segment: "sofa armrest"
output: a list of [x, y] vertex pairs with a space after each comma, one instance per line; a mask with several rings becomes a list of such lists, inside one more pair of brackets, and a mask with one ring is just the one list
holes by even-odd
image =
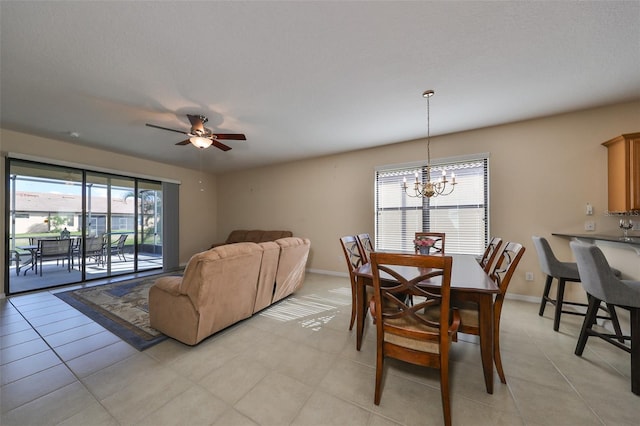
[[173, 296], [177, 296], [181, 294], [179, 290], [183, 277], [181, 276], [168, 276], [166, 277], [162, 277], [156, 280], [154, 284], [157, 288], [164, 291], [169, 294]]

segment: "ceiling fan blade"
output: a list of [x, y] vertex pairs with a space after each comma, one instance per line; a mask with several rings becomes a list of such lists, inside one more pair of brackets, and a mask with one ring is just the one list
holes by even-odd
[[237, 140], [246, 140], [246, 136], [243, 134], [223, 134], [215, 133], [214, 136], [216, 139]]
[[231, 150], [231, 147], [228, 146], [214, 139], [212, 139], [212, 141], [213, 145], [222, 150], [225, 151]]
[[160, 129], [174, 132], [184, 134], [188, 134], [187, 132], [173, 129], [155, 125], [147, 123], [146, 122], [146, 126]]
[[197, 130], [199, 130], [204, 133], [205, 131], [204, 124], [209, 120], [205, 117], [200, 115], [193, 115], [187, 114], [187, 116], [190, 122], [192, 127], [192, 131]]
[[186, 139], [186, 140], [176, 143], [175, 145], [187, 145], [191, 143], [190, 139]]

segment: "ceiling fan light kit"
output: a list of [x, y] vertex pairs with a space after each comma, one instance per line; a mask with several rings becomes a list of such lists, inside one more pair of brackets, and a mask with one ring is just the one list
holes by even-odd
[[204, 125], [209, 119], [203, 115], [192, 115], [188, 114], [187, 116], [191, 124], [191, 129], [187, 131], [178, 130], [147, 123], [146, 126], [183, 134], [188, 136], [189, 138], [183, 141], [176, 143], [176, 145], [186, 145], [191, 144], [200, 149], [205, 149], [212, 145], [223, 151], [227, 151], [232, 148], [220, 142], [219, 139], [236, 140], [246, 140], [245, 134], [214, 134], [211, 129], [204, 127]]
[[212, 145], [213, 141], [210, 139], [203, 137], [198, 136], [194, 136], [189, 139], [189, 140], [192, 144], [198, 148], [203, 149], [205, 149]]

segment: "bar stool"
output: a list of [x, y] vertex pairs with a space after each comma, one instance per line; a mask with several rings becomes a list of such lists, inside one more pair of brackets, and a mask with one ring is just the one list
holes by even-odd
[[[561, 315], [563, 313], [584, 316], [586, 315], [582, 312], [563, 310], [563, 305], [569, 305], [587, 307], [588, 305], [584, 303], [569, 301], [564, 301], [565, 282], [581, 282], [579, 273], [577, 263], [573, 262], [562, 262], [557, 259], [552, 250], [547, 240], [542, 237], [534, 236], [532, 237], [539, 259], [540, 267], [542, 271], [547, 277], [539, 311], [539, 316], [543, 316], [547, 302], [555, 305], [554, 321], [553, 330], [558, 332]], [[597, 316], [597, 318], [604, 319], [610, 319], [617, 335], [621, 336], [622, 334], [614, 306], [608, 306], [609, 309], [603, 307], [599, 308], [607, 312], [610, 316]], [[554, 277], [558, 281], [558, 285], [556, 295], [556, 299], [551, 298], [549, 294]], [[612, 268], [612, 272], [620, 278], [621, 272]]]
[[[576, 355], [581, 356], [589, 337], [595, 336], [631, 354], [631, 389], [634, 394], [640, 395], [640, 281], [620, 280], [614, 274], [601, 250], [596, 246], [574, 241], [569, 243], [575, 255], [580, 273], [583, 278], [582, 284], [589, 297], [589, 307], [583, 324], [575, 351]], [[630, 335], [622, 336], [619, 332], [615, 335], [600, 331], [592, 326], [596, 323], [596, 313], [602, 301], [609, 306], [617, 306], [630, 311]], [[624, 341], [629, 341], [628, 346]]]

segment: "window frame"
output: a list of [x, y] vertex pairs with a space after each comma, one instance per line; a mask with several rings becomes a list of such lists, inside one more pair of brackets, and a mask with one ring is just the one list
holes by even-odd
[[[435, 181], [443, 169], [450, 175], [451, 170], [456, 171], [458, 185], [453, 192], [459, 191], [465, 183], [459, 174], [459, 170], [483, 167], [482, 171], [471, 175], [476, 181], [481, 180], [480, 189], [485, 190], [474, 199], [470, 196], [468, 204], [443, 205], [439, 203], [431, 204], [432, 199], [416, 199], [405, 194], [401, 187], [401, 180], [398, 180], [397, 190], [402, 202], [379, 206], [385, 189], [379, 186], [380, 179], [384, 179], [384, 174], [399, 176], [413, 176], [414, 170], [424, 175], [426, 168], [426, 161], [376, 166], [374, 173], [374, 208], [375, 246], [376, 250], [413, 251], [414, 232], [444, 232], [454, 238], [447, 238], [446, 253], [459, 253], [481, 255], [489, 240], [490, 236], [490, 153], [479, 153], [469, 155], [442, 158], [431, 161], [432, 175]], [[483, 209], [476, 213], [475, 226], [471, 230], [470, 244], [466, 243], [468, 232], [448, 233], [437, 225], [431, 226], [432, 217], [438, 212], [467, 212], [472, 215], [472, 209]], [[400, 212], [401, 218], [395, 222], [391, 220], [386, 227], [400, 227], [400, 232], [384, 230], [384, 212], [391, 213], [395, 211]], [[394, 177], [387, 179], [387, 184], [395, 184]], [[468, 219], [462, 218], [457, 223], [467, 224]], [[445, 200], [448, 195], [432, 197]], [[408, 200], [422, 200], [419, 203]], [[457, 199], [465, 194], [456, 195]], [[478, 228], [478, 222], [483, 228]], [[469, 221], [468, 226], [474, 225]]]

